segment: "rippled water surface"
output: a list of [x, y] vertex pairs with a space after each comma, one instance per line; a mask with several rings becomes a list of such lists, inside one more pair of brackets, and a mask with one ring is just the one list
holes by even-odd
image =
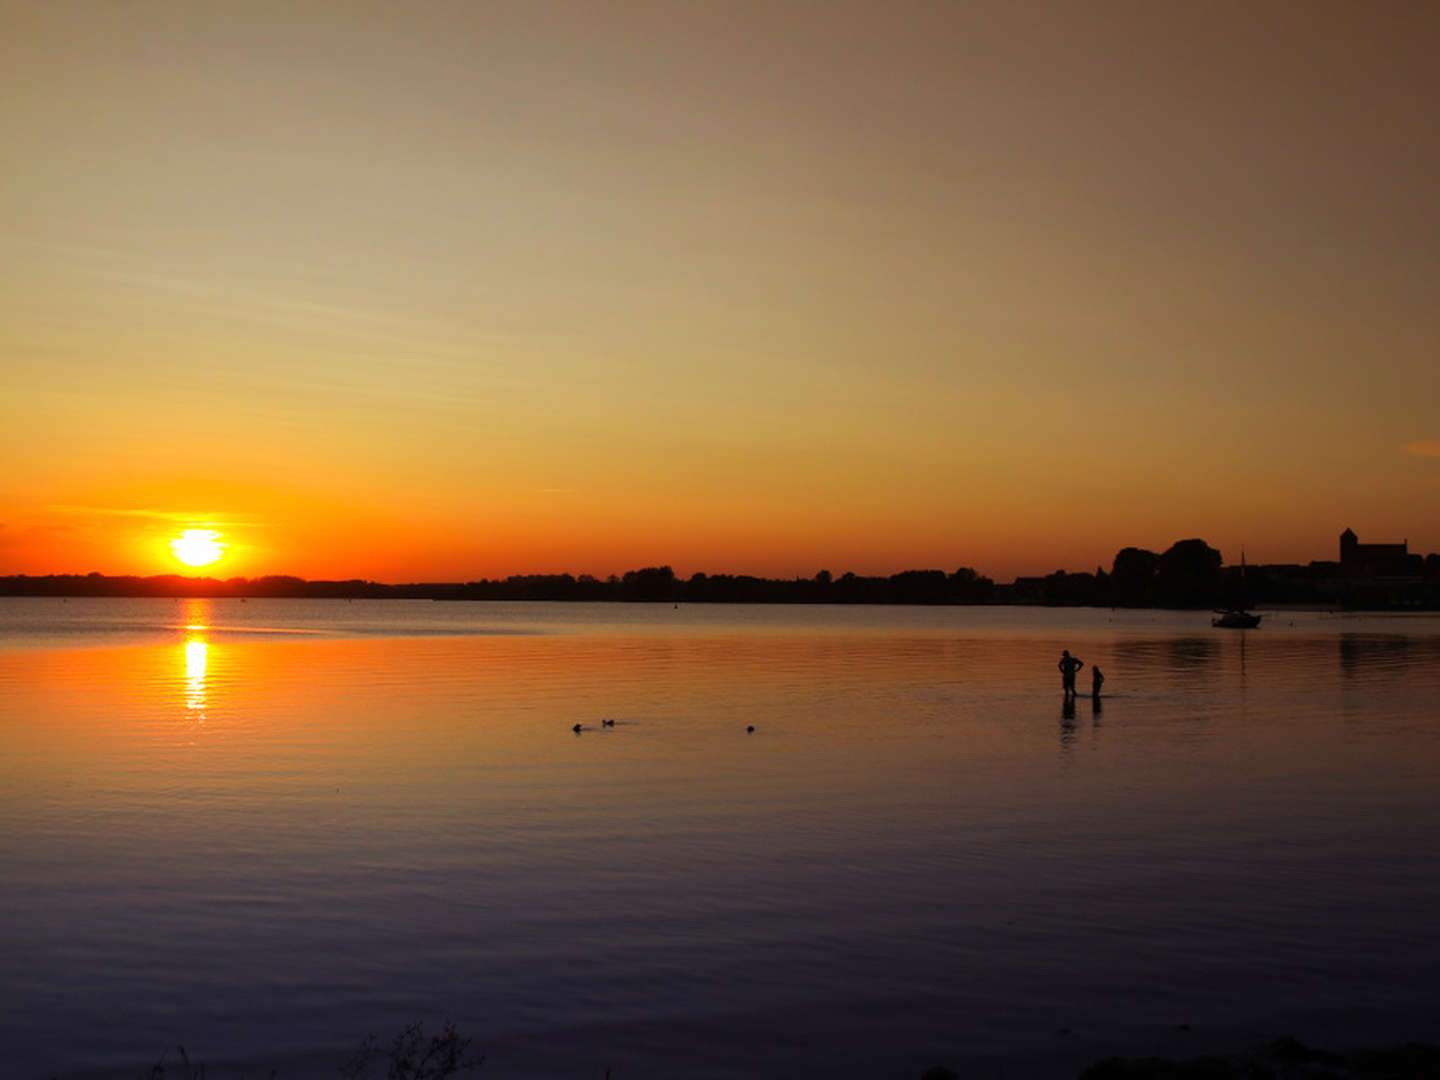
[[[937, 1061], [982, 1075], [1062, 1076], [1105, 1054], [1194, 1054], [1289, 1032], [1326, 1045], [1440, 1038], [1440, 783], [1440, 619], [1271, 614], [1258, 632], [1212, 630], [1207, 614], [1076, 610], [231, 601], [0, 599], [0, 1041], [14, 1076], [134, 1075], [179, 1041], [223, 1079], [231, 1065], [280, 1065], [280, 1079], [328, 1075], [365, 1033], [448, 1016], [475, 1039], [492, 1077], [760, 1077], [913, 1077]], [[1063, 712], [1055, 662], [1062, 647], [1105, 669], [1107, 697]]]

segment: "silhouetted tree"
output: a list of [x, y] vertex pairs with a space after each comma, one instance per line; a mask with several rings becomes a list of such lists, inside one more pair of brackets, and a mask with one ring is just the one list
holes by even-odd
[[621, 596], [625, 601], [669, 601], [677, 595], [675, 577], [671, 567], [666, 565], [659, 567], [648, 567], [627, 572], [621, 582]]
[[948, 582], [951, 601], [960, 604], [980, 604], [992, 602], [994, 594], [994, 581], [988, 577], [979, 574], [972, 568], [962, 567], [950, 575]]
[[889, 602], [901, 604], [940, 604], [948, 601], [947, 577], [944, 572], [939, 570], [913, 570], [897, 573], [889, 578]]
[[1156, 602], [1162, 606], [1175, 607], [1209, 606], [1220, 602], [1222, 594], [1221, 568], [1222, 554], [1200, 539], [1188, 539], [1177, 542], [1160, 556], [1156, 566], [1155, 587]]
[[813, 583], [812, 600], [817, 603], [827, 603], [833, 600], [832, 579], [831, 572], [827, 569], [822, 569], [816, 573]]
[[1122, 606], [1144, 606], [1153, 602], [1152, 595], [1159, 556], [1154, 552], [1134, 547], [1125, 547], [1115, 555], [1109, 580], [1109, 592], [1112, 604]]
[[1044, 603], [1058, 605], [1096, 605], [1103, 602], [1098, 590], [1095, 576], [1086, 572], [1070, 574], [1062, 570], [1046, 576], [1044, 580]]

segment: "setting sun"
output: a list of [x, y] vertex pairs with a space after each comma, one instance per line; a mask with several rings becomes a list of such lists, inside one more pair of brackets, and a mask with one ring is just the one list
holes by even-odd
[[220, 533], [214, 530], [190, 529], [170, 541], [170, 547], [174, 555], [180, 562], [193, 567], [205, 566], [215, 562], [221, 558], [225, 545], [219, 543]]

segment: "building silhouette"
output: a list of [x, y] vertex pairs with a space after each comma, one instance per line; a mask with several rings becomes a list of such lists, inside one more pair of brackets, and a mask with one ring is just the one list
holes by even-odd
[[1408, 540], [1400, 543], [1360, 543], [1354, 531], [1348, 528], [1339, 537], [1340, 565], [1343, 576], [1365, 578], [1406, 576], [1411, 573], [1410, 558], [1408, 552]]

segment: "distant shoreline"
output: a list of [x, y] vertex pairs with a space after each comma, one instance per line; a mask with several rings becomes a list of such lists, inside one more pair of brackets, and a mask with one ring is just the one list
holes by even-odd
[[1161, 554], [1128, 546], [1117, 553], [1110, 571], [1052, 573], [1001, 584], [971, 568], [906, 570], [886, 576], [834, 575], [823, 569], [810, 578], [775, 579], [742, 574], [696, 572], [682, 579], [668, 565], [643, 567], [601, 579], [587, 574], [531, 574], [458, 582], [383, 583], [360, 579], [312, 581], [289, 575], [221, 578], [175, 574], [150, 576], [86, 574], [13, 575], [0, 577], [0, 595], [74, 597], [156, 597], [352, 599], [424, 599], [442, 601], [520, 601], [906, 605], [1014, 605], [1056, 607], [1356, 611], [1440, 611], [1440, 555], [1398, 555], [1388, 561], [1313, 562], [1307, 565], [1223, 566], [1221, 553], [1199, 538], [1178, 541]]
[[[999, 586], [973, 572], [909, 571], [887, 577], [861, 578], [850, 573], [834, 579], [767, 579], [738, 575], [695, 575], [688, 580], [666, 575], [668, 568], [654, 568], [602, 580], [580, 575], [523, 575], [500, 580], [390, 584], [358, 579], [313, 581], [289, 576], [223, 579], [177, 575], [136, 576], [78, 575], [15, 575], [0, 577], [0, 597], [71, 598], [423, 600], [450, 602], [574, 602], [876, 606], [981, 606], [1109, 609], [1114, 610], [1206, 610], [1227, 605], [1210, 595], [1188, 603], [1163, 601], [1152, 593], [1127, 604], [1095, 598], [1052, 598], [1012, 586]], [[1440, 598], [1428, 591], [1405, 603], [1360, 592], [1345, 597], [1345, 603], [1279, 600], [1247, 605], [1260, 612], [1282, 613], [1426, 615], [1440, 612]]]

